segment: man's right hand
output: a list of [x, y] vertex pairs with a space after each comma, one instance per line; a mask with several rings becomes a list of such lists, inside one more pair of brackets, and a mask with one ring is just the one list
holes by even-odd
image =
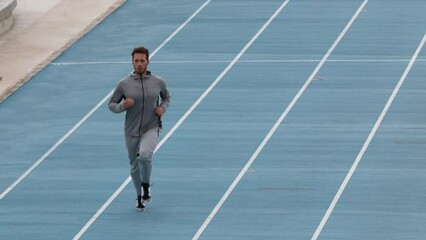
[[127, 109], [134, 105], [134, 100], [131, 98], [126, 98], [124, 101], [123, 105], [125, 109]]

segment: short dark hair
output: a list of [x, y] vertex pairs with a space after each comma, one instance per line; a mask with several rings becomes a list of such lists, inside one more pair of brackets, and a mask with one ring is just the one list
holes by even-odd
[[147, 60], [149, 60], [149, 50], [146, 48], [142, 46], [138, 47], [137, 47], [133, 49], [132, 54], [132, 59], [134, 59], [134, 55], [137, 53], [147, 54], [146, 55]]

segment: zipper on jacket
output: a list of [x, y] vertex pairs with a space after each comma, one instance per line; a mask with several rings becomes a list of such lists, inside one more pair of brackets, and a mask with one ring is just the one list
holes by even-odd
[[141, 73], [140, 76], [142, 91], [142, 99], [143, 101], [142, 106], [141, 121], [139, 131], [140, 136], [142, 136], [142, 132], [143, 118], [145, 106], [145, 93], [143, 81], [143, 77]]

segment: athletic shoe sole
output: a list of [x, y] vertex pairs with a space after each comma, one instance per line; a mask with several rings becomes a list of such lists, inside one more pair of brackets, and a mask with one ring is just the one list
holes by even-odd
[[135, 211], [138, 212], [143, 212], [147, 210], [144, 208], [135, 208]]
[[146, 200], [142, 200], [142, 203], [145, 203], [143, 204], [147, 203], [151, 203], [152, 201], [152, 197], [150, 197], [150, 198]]

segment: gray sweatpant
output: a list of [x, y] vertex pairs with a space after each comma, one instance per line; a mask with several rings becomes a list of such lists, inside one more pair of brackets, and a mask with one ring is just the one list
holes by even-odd
[[132, 178], [133, 183], [136, 190], [137, 196], [141, 196], [141, 183], [150, 183], [150, 179], [152, 167], [152, 157], [155, 149], [158, 144], [159, 140], [159, 128], [154, 127], [150, 129], [146, 132], [140, 137], [130, 136], [125, 135], [126, 141], [126, 146], [128, 151], [128, 155], [130, 162], [130, 174]]

